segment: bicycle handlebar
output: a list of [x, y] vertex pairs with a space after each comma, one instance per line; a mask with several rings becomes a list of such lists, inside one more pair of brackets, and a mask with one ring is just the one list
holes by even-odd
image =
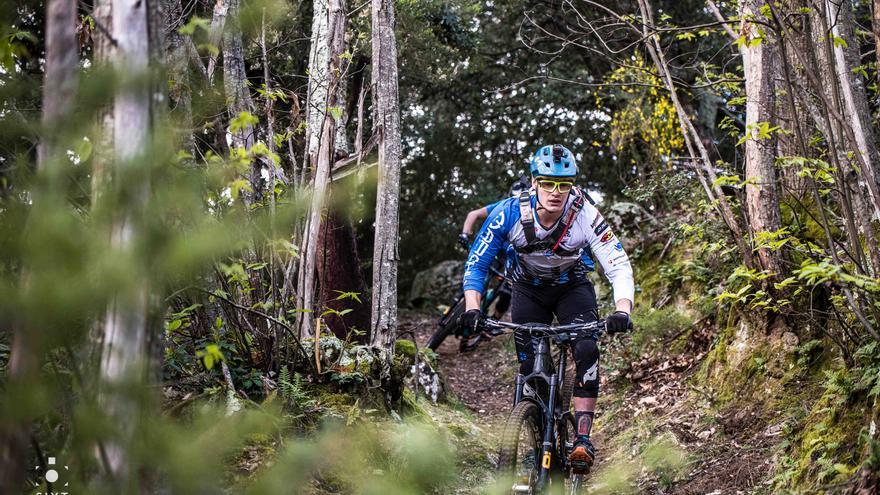
[[585, 323], [576, 323], [555, 326], [538, 323], [519, 324], [506, 322], [490, 319], [484, 320], [483, 325], [488, 332], [494, 335], [500, 335], [509, 330], [514, 331], [522, 330], [527, 332], [532, 335], [537, 334], [548, 336], [553, 336], [563, 334], [578, 333], [588, 331], [596, 331], [601, 332], [605, 330], [605, 320], [601, 319], [596, 321]]

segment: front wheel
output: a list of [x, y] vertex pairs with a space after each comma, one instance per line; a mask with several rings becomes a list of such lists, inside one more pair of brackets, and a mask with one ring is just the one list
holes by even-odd
[[528, 400], [524, 400], [516, 405], [507, 420], [502, 437], [499, 454], [498, 469], [499, 478], [503, 487], [510, 486], [510, 493], [534, 493], [540, 470], [540, 460], [542, 441], [542, 429], [541, 410], [536, 404]]
[[441, 319], [436, 330], [427, 343], [427, 347], [433, 351], [436, 351], [447, 337], [454, 332], [455, 328], [458, 323], [459, 316], [464, 312], [465, 304], [464, 298], [462, 296], [451, 309], [447, 310], [447, 312]]

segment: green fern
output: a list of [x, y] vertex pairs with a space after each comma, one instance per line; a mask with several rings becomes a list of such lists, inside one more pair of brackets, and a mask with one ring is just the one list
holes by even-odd
[[278, 387], [281, 396], [287, 406], [296, 411], [303, 411], [314, 407], [315, 402], [306, 389], [301, 375], [297, 373], [291, 375], [286, 366], [282, 366], [279, 372]]

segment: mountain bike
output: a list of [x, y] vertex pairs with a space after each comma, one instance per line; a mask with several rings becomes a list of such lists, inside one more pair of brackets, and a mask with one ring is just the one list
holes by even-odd
[[[464, 352], [473, 349], [483, 337], [478, 334], [472, 342], [469, 335], [464, 335], [457, 323], [459, 316], [465, 312], [465, 302], [464, 295], [462, 292], [445, 311], [438, 322], [437, 328], [429, 340], [426, 346], [435, 352], [450, 334], [460, 338], [459, 351]], [[506, 281], [505, 275], [493, 265], [489, 270], [489, 275], [484, 296], [481, 301], [481, 311], [487, 315], [488, 310], [499, 294], [499, 290]]]
[[[498, 471], [505, 483], [509, 480], [512, 494], [534, 494], [546, 492], [553, 484], [553, 492], [580, 493], [589, 470], [573, 469], [568, 460], [576, 439], [576, 427], [570, 408], [570, 400], [575, 378], [572, 372], [567, 373], [567, 356], [573, 344], [581, 338], [598, 339], [605, 329], [605, 320], [557, 326], [542, 324], [515, 324], [489, 319], [484, 322], [483, 330], [494, 336], [510, 331], [524, 331], [537, 340], [533, 370], [527, 375], [517, 374], [513, 408], [506, 422], [499, 452]], [[554, 364], [552, 346], [557, 347], [557, 358]]]

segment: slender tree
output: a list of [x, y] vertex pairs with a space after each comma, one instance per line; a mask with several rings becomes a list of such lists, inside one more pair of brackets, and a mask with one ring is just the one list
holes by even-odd
[[164, 52], [169, 84], [169, 98], [174, 106], [172, 110], [182, 127], [180, 134], [184, 149], [191, 154], [195, 154], [195, 144], [192, 129], [193, 125], [191, 81], [189, 75], [190, 57], [190, 41], [178, 31], [184, 19], [180, 0], [163, 0], [162, 4], [164, 19]]
[[746, 267], [754, 264], [750, 248], [745, 241], [741, 226], [730, 205], [719, 183], [706, 147], [691, 118], [686, 111], [679, 98], [677, 89], [656, 33], [651, 33], [654, 27], [652, 6], [648, 0], [639, 0], [640, 12], [644, 20], [641, 30], [637, 32], [645, 38], [647, 50], [668, 91], [676, 112], [687, 149], [694, 163], [694, 170], [700, 183], [708, 198], [718, 204], [718, 212], [730, 231], [733, 239], [743, 257]]
[[372, 0], [372, 82], [375, 89], [373, 105], [374, 121], [379, 137], [379, 177], [376, 206], [372, 293], [372, 318], [371, 339], [373, 344], [390, 350], [396, 338], [397, 314], [397, 276], [399, 257], [399, 214], [401, 137], [396, 38], [394, 4], [392, 0]]
[[[59, 142], [60, 132], [71, 109], [78, 80], [78, 45], [75, 30], [77, 18], [76, 2], [72, 0], [49, 0], [47, 4], [45, 56], [45, 74], [41, 123], [42, 133], [37, 152], [37, 173], [46, 173], [48, 168], [56, 168], [62, 165], [65, 156]], [[22, 418], [18, 420], [0, 423], [0, 493], [17, 493], [21, 490], [24, 477], [29, 467], [27, 452], [31, 437], [31, 418]], [[34, 327], [26, 318], [13, 322], [13, 339], [8, 371], [7, 390], [24, 390], [39, 379], [43, 348], [41, 329]], [[22, 275], [22, 287], [28, 291], [30, 275], [26, 266]], [[34, 197], [35, 202], [40, 202], [40, 197]]]
[[[320, 227], [335, 150], [336, 120], [329, 110], [337, 105], [338, 86], [341, 75], [341, 55], [343, 51], [345, 28], [345, 15], [344, 2], [340, 0], [329, 0], [327, 12], [327, 36], [313, 32], [312, 42], [318, 44], [325, 43], [329, 56], [326, 60], [326, 65], [315, 66], [315, 73], [326, 74], [328, 84], [326, 91], [314, 89], [310, 89], [309, 116], [319, 111], [323, 112], [323, 118], [320, 123], [317, 154], [308, 153], [309, 159], [313, 163], [314, 173], [312, 184], [312, 199], [303, 235], [297, 299], [297, 307], [307, 311], [300, 314], [298, 324], [302, 336], [309, 336], [313, 333], [311, 312], [315, 311], [315, 281], [317, 266], [317, 255]], [[312, 73], [311, 62], [323, 65], [323, 59], [317, 55], [310, 58], [310, 82]], [[312, 48], [313, 53], [323, 53], [323, 47]], [[307, 146], [311, 147], [315, 137], [311, 137]], [[323, 95], [323, 102], [316, 100]], [[317, 7], [321, 0], [316, 0]], [[315, 20], [319, 26], [323, 24]]]
[[[767, 232], [777, 232], [781, 227], [781, 223], [776, 180], [775, 161], [777, 145], [776, 134], [770, 130], [775, 127], [776, 97], [774, 82], [774, 72], [779, 64], [776, 42], [768, 37], [759, 43], [751, 43], [752, 39], [760, 36], [757, 31], [760, 26], [754, 21], [758, 19], [767, 22], [761, 12], [765, 5], [763, 0], [748, 0], [741, 3], [742, 32], [745, 38], [741, 51], [745, 78], [746, 104], [745, 176], [746, 182], [746, 201], [749, 229], [752, 236]], [[783, 266], [777, 253], [766, 248], [757, 250], [761, 268], [777, 275], [782, 275]]]
[[[101, 402], [113, 422], [120, 427], [120, 435], [117, 440], [106, 445], [105, 454], [109, 473], [116, 482], [124, 483], [131, 473], [126, 450], [139, 415], [139, 407], [124, 390], [134, 384], [142, 384], [146, 375], [147, 337], [147, 288], [145, 284], [136, 284], [132, 290], [118, 293], [108, 307], [104, 325], [104, 345], [100, 369], [102, 384]], [[117, 44], [114, 66], [122, 78], [114, 96], [114, 152], [119, 182], [130, 178], [135, 167], [142, 166], [145, 161], [151, 125], [151, 100], [149, 87], [150, 33], [149, 4], [143, 0], [113, 0], [113, 36]], [[148, 184], [139, 184], [131, 189], [135, 192], [131, 201], [116, 218], [112, 229], [111, 248], [119, 251], [132, 249], [136, 224], [139, 220], [138, 205], [146, 199]], [[132, 184], [120, 184], [123, 188]]]

